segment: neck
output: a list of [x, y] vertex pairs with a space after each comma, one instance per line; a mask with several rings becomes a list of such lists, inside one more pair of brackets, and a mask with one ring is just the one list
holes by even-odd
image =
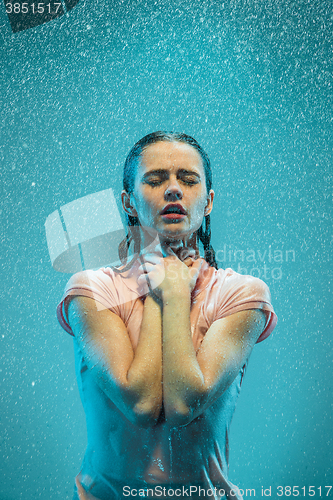
[[146, 253], [147, 249], [152, 252], [156, 251], [162, 253], [163, 257], [166, 257], [170, 255], [176, 255], [180, 260], [184, 260], [188, 257], [197, 258], [199, 257], [199, 251], [196, 238], [196, 233], [194, 233], [188, 237], [177, 239], [170, 240], [166, 239], [162, 239], [161, 236], [156, 233], [155, 237], [150, 233], [145, 232], [147, 231], [141, 231], [141, 239], [142, 243], [141, 247]]

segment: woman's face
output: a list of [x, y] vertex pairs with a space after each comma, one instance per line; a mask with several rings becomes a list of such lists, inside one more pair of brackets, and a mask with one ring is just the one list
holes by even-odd
[[211, 212], [214, 195], [214, 191], [207, 193], [205, 179], [205, 175], [201, 157], [194, 147], [184, 143], [174, 142], [158, 142], [147, 147], [142, 154], [136, 175], [133, 193], [129, 195], [123, 190], [122, 197], [124, 210], [131, 215], [139, 218], [140, 225], [157, 231], [161, 240], [168, 241], [183, 240], [185, 244], [192, 234], [201, 226], [204, 216]]

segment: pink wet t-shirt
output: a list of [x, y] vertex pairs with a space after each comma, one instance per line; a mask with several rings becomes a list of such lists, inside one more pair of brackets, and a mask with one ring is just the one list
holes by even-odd
[[[81, 471], [76, 479], [77, 489], [75, 499], [94, 498], [104, 500], [126, 498], [124, 487], [142, 488], [153, 485], [195, 485], [205, 488], [218, 487], [225, 492], [225, 496], [216, 494], [210, 498], [229, 498], [241, 499], [239, 493], [229, 495], [233, 486], [228, 479], [228, 433], [245, 369], [245, 364], [226, 392], [201, 415], [186, 426], [171, 429], [163, 420], [151, 429], [140, 429], [131, 424], [99, 387], [91, 375], [74, 337], [77, 377], [82, 402], [86, 413], [88, 444]], [[270, 301], [270, 293], [266, 284], [258, 278], [241, 275], [230, 269], [215, 269], [203, 261], [195, 287], [191, 295], [190, 323], [194, 347], [197, 351], [207, 331], [214, 321], [244, 310], [259, 309], [265, 312], [266, 318], [265, 327], [257, 342], [266, 339], [275, 327], [277, 319]], [[64, 300], [71, 296], [85, 296], [94, 299], [99, 309], [108, 309], [119, 316], [126, 326], [133, 348], [137, 346], [143, 314], [144, 302], [146, 290], [139, 289], [136, 279], [136, 272], [140, 262], [136, 261], [129, 271], [119, 274], [107, 267], [96, 271], [84, 271], [73, 276], [69, 281], [57, 310], [57, 314], [60, 324], [68, 333], [73, 334], [64, 312]]]
[[[262, 309], [266, 314], [266, 324], [263, 332], [258, 339], [257, 343], [267, 338], [275, 327], [277, 319], [270, 301], [270, 294], [268, 286], [261, 280], [255, 277], [242, 275], [229, 268], [216, 270], [204, 261], [195, 287], [192, 293], [191, 310], [191, 324], [194, 342], [201, 341], [205, 332], [214, 321], [243, 310], [254, 309]], [[94, 299], [103, 309], [107, 308], [116, 314], [122, 319], [126, 326], [130, 326], [129, 334], [134, 344], [137, 344], [143, 312], [143, 301], [144, 297], [136, 281], [136, 270], [140, 264], [138, 260], [131, 269], [123, 274], [116, 273], [109, 267], [94, 271], [90, 270], [75, 274], [67, 284], [64, 295], [57, 309], [58, 320], [63, 328], [72, 335], [74, 335], [63, 312], [62, 304], [66, 297], [73, 296], [84, 296]]]

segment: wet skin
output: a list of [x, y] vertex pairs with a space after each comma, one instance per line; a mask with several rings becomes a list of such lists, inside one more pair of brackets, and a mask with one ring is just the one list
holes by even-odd
[[[134, 191], [129, 195], [123, 190], [122, 195], [123, 208], [128, 214], [139, 218], [140, 225], [151, 231], [151, 236], [156, 230], [162, 243], [178, 242], [186, 246], [193, 233], [201, 226], [204, 216], [211, 212], [213, 204], [214, 194], [212, 190], [207, 194], [204, 169], [200, 155], [191, 145], [171, 142], [159, 142], [148, 146], [142, 154], [140, 163], [138, 167], [135, 180]], [[162, 214], [161, 212], [169, 204], [180, 204], [186, 214]]]
[[[191, 294], [202, 264], [209, 265], [201, 259], [182, 261], [170, 253], [163, 260], [157, 255], [145, 255], [146, 267], [139, 266], [136, 278], [138, 283], [148, 275], [152, 290], [143, 303], [138, 299], [143, 314], [140, 326], [134, 337], [119, 316], [108, 309], [98, 310], [93, 299], [79, 296], [72, 299], [68, 307], [68, 318], [91, 377], [98, 387], [99, 398], [105, 398], [105, 412], [97, 411], [89, 421], [93, 423], [93, 429], [89, 432], [90, 440], [94, 439], [98, 427], [100, 439], [91, 445], [102, 472], [110, 473], [108, 462], [102, 458], [114, 456], [114, 446], [119, 442], [116, 464], [112, 463], [112, 477], [122, 483], [131, 476], [134, 481], [140, 478], [149, 483], [175, 483], [190, 484], [199, 481], [207, 474], [223, 484], [224, 478], [218, 466], [219, 446], [224, 450], [225, 427], [223, 423], [228, 417], [229, 406], [224, 404], [235, 391], [230, 386], [239, 379], [240, 373], [265, 325], [265, 313], [257, 310], [242, 310], [212, 322], [201, 340], [198, 335], [194, 341], [191, 329], [191, 307], [200, 307], [200, 302], [191, 304]], [[140, 224], [145, 227], [143, 234], [153, 237], [158, 233], [162, 248], [185, 246], [195, 250], [196, 244], [193, 236], [202, 223], [203, 219], [212, 209], [214, 191], [207, 193], [204, 170], [199, 153], [188, 144], [161, 142], [150, 146], [144, 151], [136, 174], [133, 194], [122, 192], [122, 203], [127, 214], [139, 218]], [[186, 213], [167, 216], [162, 212], [170, 204], [179, 204]], [[115, 421], [117, 431], [110, 429]], [[109, 420], [104, 420], [104, 413], [109, 415]]]

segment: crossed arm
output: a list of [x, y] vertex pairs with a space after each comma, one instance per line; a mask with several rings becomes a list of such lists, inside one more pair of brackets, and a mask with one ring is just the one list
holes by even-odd
[[95, 300], [85, 297], [75, 297], [70, 300], [67, 313], [70, 325], [78, 341], [87, 365], [99, 386], [131, 422], [142, 427], [149, 427], [156, 423], [163, 403], [166, 421], [172, 426], [186, 425], [199, 415], [209, 406], [230, 386], [249, 356], [256, 341], [263, 330], [265, 322], [265, 314], [259, 310], [245, 310], [215, 321], [207, 331], [198, 353], [195, 352], [190, 331], [190, 289], [179, 287], [163, 294], [163, 306], [150, 295], [146, 297], [138, 345], [134, 351], [125, 325], [119, 317], [108, 310], [97, 311]]
[[78, 342], [86, 363], [99, 386], [118, 408], [132, 423], [144, 427], [149, 427], [155, 423], [159, 415], [162, 404], [162, 348], [161, 325], [161, 308], [152, 297], [148, 296], [145, 301], [138, 345], [134, 352], [125, 324], [119, 317], [107, 309], [98, 311], [94, 300], [87, 297], [79, 296], [70, 299], [67, 310], [68, 320], [74, 334]]
[[208, 330], [197, 354], [194, 348], [191, 336], [189, 319], [190, 299], [185, 293], [169, 295], [165, 302], [163, 313], [163, 398], [166, 416], [173, 425], [186, 425], [198, 416], [218, 398], [231, 384], [250, 355], [253, 347], [263, 330], [266, 321], [265, 314], [259, 310], [245, 310], [215, 321]]

